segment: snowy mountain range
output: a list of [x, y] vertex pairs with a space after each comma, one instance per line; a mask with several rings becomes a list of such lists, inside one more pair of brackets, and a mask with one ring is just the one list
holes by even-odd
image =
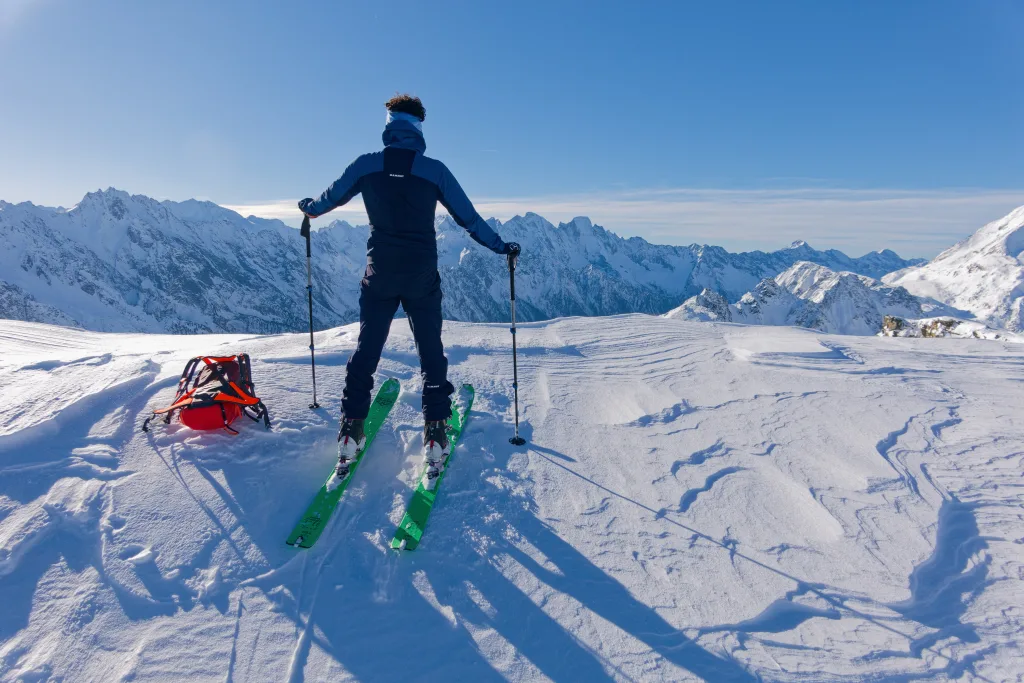
[[[304, 252], [297, 231], [279, 221], [243, 216], [207, 201], [170, 202], [110, 189], [87, 194], [72, 210], [0, 202], [0, 317], [83, 327], [103, 331], [273, 333], [306, 328]], [[530, 212], [503, 223], [491, 221], [505, 239], [523, 244], [524, 252], [517, 276], [518, 315], [527, 321], [574, 315], [603, 315], [636, 312], [660, 314], [707, 288], [735, 302], [763, 281], [804, 262], [875, 278], [922, 263], [885, 250], [854, 259], [836, 250], [817, 251], [801, 241], [776, 252], [731, 253], [717, 246], [657, 246], [637, 237], [624, 239], [581, 217], [557, 226]], [[508, 282], [503, 261], [477, 245], [445, 215], [436, 222], [446, 319], [499, 322], [508, 316]], [[324, 328], [357, 320], [358, 283], [364, 266], [368, 228], [337, 221], [313, 234], [313, 274], [317, 327]]]
[[876, 279], [850, 272], [838, 272], [810, 262], [799, 262], [775, 277], [763, 280], [751, 291], [744, 294], [737, 303], [730, 304], [719, 293], [706, 289], [666, 314], [666, 317], [688, 320], [733, 322], [746, 324], [799, 326], [836, 334], [876, 334], [881, 330], [884, 316], [891, 315], [909, 318], [943, 315], [964, 317], [969, 314], [924, 297], [916, 297], [903, 288], [886, 285]]
[[1018, 332], [1024, 331], [1024, 207], [1020, 207], [1005, 217], [984, 226], [968, 238], [948, 249], [927, 264], [887, 275], [884, 279], [886, 283], [903, 287], [912, 294], [933, 298], [959, 308], [969, 310], [981, 321], [992, 327]]
[[775, 277], [765, 279], [733, 304], [712, 287], [699, 293], [665, 315], [678, 319], [777, 325], [793, 325], [842, 334], [877, 334], [886, 315], [904, 320], [903, 337], [942, 316], [944, 328], [977, 338], [1020, 339], [1015, 333], [1024, 331], [1024, 206], [1001, 219], [988, 224], [926, 264], [912, 266], [883, 276], [880, 280], [851, 272], [841, 272], [809, 262], [796, 264]]

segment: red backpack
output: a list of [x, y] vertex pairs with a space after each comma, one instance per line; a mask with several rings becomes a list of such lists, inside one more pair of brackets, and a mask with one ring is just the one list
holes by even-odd
[[224, 429], [235, 436], [239, 433], [229, 425], [243, 414], [255, 421], [263, 420], [266, 428], [270, 428], [269, 414], [262, 401], [256, 397], [251, 375], [251, 366], [248, 354], [241, 354], [221, 357], [213, 356], [203, 356], [192, 358], [187, 364], [181, 376], [174, 401], [166, 408], [156, 410], [143, 424], [142, 430], [148, 432], [149, 422], [159, 415], [164, 415], [164, 423], [170, 423], [174, 411], [179, 411], [179, 421], [194, 430]]

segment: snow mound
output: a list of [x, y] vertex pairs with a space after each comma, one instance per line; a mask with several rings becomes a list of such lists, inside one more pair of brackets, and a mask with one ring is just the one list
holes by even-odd
[[[473, 383], [477, 398], [419, 549], [400, 556], [386, 547], [421, 471], [420, 384], [413, 337], [404, 323], [395, 324], [378, 375], [400, 379], [403, 391], [320, 541], [308, 552], [288, 547], [283, 540], [333, 466], [338, 397], [355, 325], [316, 334], [321, 411], [310, 411], [306, 336], [103, 334], [30, 323], [0, 322], [0, 381], [10, 410], [0, 419], [0, 680], [20, 680], [513, 680], [755, 681], [952, 679], [1011, 680], [1024, 676], [1020, 595], [1024, 446], [1024, 348], [993, 342], [839, 337], [803, 329], [699, 324], [645, 314], [526, 323], [519, 328], [523, 448], [513, 448], [510, 339], [505, 324], [446, 324], [452, 381]], [[195, 354], [251, 352], [256, 390], [270, 408], [274, 429], [244, 424], [240, 436], [192, 432], [175, 423], [143, 434], [137, 427], [149, 409], [167, 404], [184, 361]], [[816, 292], [822, 274], [803, 273], [791, 286]], [[413, 647], [397, 667], [395, 647]]]
[[930, 297], [972, 313], [976, 318], [992, 327], [1003, 327], [1011, 331], [1024, 332], [1024, 205], [1001, 219], [985, 225], [971, 236], [942, 253], [929, 263], [889, 274], [884, 279], [887, 283], [900, 286], [917, 295]]

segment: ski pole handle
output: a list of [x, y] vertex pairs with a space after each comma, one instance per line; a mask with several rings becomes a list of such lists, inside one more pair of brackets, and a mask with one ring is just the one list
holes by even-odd
[[514, 273], [516, 266], [516, 255], [508, 254], [508, 264], [510, 276], [510, 286], [511, 300], [515, 301], [515, 286]]
[[306, 252], [307, 258], [311, 258], [311, 227], [309, 215], [304, 214], [304, 215], [300, 230], [300, 235], [306, 239]]

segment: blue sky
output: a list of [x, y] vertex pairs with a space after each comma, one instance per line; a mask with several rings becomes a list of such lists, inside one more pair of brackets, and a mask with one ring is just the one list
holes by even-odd
[[[88, 190], [111, 186], [164, 199], [206, 198], [248, 212], [295, 220], [294, 200], [319, 193], [359, 153], [379, 148], [384, 100], [399, 90], [421, 95], [427, 107], [427, 152], [445, 160], [484, 214], [504, 219], [531, 210], [556, 221], [583, 214], [619, 233], [666, 243], [710, 242], [734, 249], [777, 248], [797, 239], [858, 253], [883, 247], [926, 257], [1024, 201], [1024, 48], [1015, 33], [1024, 22], [1024, 4], [1010, 0], [975, 2], [475, 2], [183, 2], [0, 0], [0, 199], [71, 206]], [[359, 203], [336, 216], [360, 221]]]

